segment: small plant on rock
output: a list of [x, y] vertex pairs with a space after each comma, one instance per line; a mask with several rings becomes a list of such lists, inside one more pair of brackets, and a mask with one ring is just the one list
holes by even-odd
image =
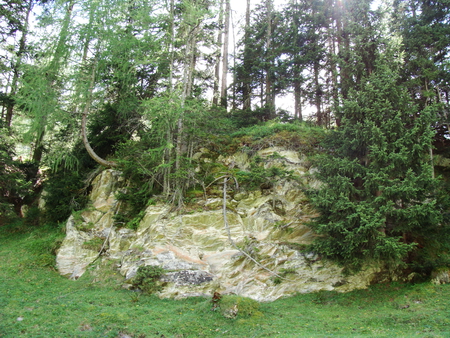
[[142, 266], [138, 268], [136, 275], [133, 279], [132, 282], [133, 287], [139, 289], [143, 292], [149, 294], [160, 291], [163, 285], [159, 281], [160, 277], [166, 272], [162, 267], [158, 266], [148, 265], [150, 266]]
[[102, 248], [105, 240], [101, 238], [96, 237], [83, 243], [82, 247], [85, 249], [96, 251], [100, 251]]

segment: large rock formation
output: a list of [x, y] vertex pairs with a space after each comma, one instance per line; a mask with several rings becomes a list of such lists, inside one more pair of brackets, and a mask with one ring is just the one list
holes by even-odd
[[[305, 224], [313, 215], [306, 197], [300, 188], [300, 184], [319, 185], [310, 179], [310, 170], [306, 160], [295, 152], [274, 148], [260, 150], [257, 155], [264, 159], [265, 167], [280, 166], [295, 173], [301, 180], [281, 179], [271, 186], [254, 191], [234, 191], [230, 179], [225, 210], [223, 206], [224, 200], [220, 194], [210, 195], [197, 201], [196, 207], [183, 214], [171, 211], [171, 206], [161, 203], [149, 206], [136, 231], [114, 225], [113, 216], [120, 207], [115, 195], [124, 180], [117, 171], [105, 170], [94, 180], [91, 195], [92, 206], [79, 214], [69, 218], [66, 228], [67, 235], [57, 255], [57, 265], [61, 274], [77, 280], [87, 268], [100, 254], [100, 261], [112, 263], [122, 276], [125, 286], [140, 266], [151, 265], [161, 266], [168, 271], [162, 278], [166, 285], [160, 293], [160, 297], [179, 297], [209, 295], [216, 291], [222, 293], [232, 293], [262, 301], [270, 301], [286, 295], [324, 290], [346, 291], [367, 287], [376, 272], [374, 269], [367, 269], [354, 276], [343, 276], [341, 268], [302, 250], [304, 245], [310, 243], [314, 235]], [[249, 158], [243, 152], [232, 156], [218, 159], [223, 165], [247, 169]], [[198, 161], [208, 161], [204, 153], [200, 152], [194, 156]], [[222, 187], [217, 185], [216, 194]]]

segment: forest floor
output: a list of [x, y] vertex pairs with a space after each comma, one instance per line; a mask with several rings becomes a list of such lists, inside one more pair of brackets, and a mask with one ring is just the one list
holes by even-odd
[[268, 303], [262, 303], [250, 314], [232, 319], [226, 318], [218, 311], [212, 311], [213, 305], [210, 298], [192, 298], [178, 301], [143, 295], [114, 286], [113, 281], [96, 282], [88, 273], [75, 282], [62, 277], [54, 269], [54, 249], [64, 235], [61, 230], [39, 228], [33, 229], [2, 226], [0, 230], [0, 337], [107, 337], [116, 338], [175, 337], [393, 337], [450, 337], [450, 285], [437, 286], [427, 283], [413, 285], [391, 284], [374, 285], [368, 289], [341, 294], [333, 292], [323, 292], [311, 294], [302, 294]]

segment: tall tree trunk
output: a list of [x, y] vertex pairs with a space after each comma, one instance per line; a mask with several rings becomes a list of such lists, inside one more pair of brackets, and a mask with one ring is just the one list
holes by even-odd
[[331, 85], [331, 97], [332, 101], [331, 105], [332, 109], [336, 114], [339, 108], [339, 101], [338, 78], [338, 72], [336, 62], [337, 55], [336, 50], [336, 45], [337, 41], [335, 33], [336, 29], [333, 25], [333, 19], [331, 19], [328, 27], [330, 39], [329, 40], [329, 55], [328, 53], [330, 69]]
[[321, 107], [322, 103], [322, 91], [321, 86], [319, 82], [319, 77], [320, 65], [318, 60], [314, 60], [314, 76], [315, 96], [315, 100], [317, 121], [317, 125], [322, 126], [324, 123], [324, 119]]
[[302, 113], [302, 91], [301, 84], [299, 79], [299, 75], [297, 70], [294, 70], [294, 78], [295, 76], [294, 83], [294, 118], [299, 120], [301, 121], [303, 120]]
[[267, 58], [266, 62], [267, 66], [265, 78], [265, 104], [269, 111], [269, 119], [276, 117], [274, 115], [275, 110], [274, 103], [274, 96], [272, 90], [272, 47], [271, 43], [272, 37], [272, 6], [273, 8], [272, 0], [266, 0], [267, 16], [267, 22], [266, 45], [266, 49], [267, 53], [266, 58]]
[[[112, 161], [108, 161], [98, 156], [90, 144], [87, 135], [87, 116], [91, 105], [92, 99], [92, 95], [95, 84], [95, 77], [96, 63], [92, 67], [92, 74], [91, 72], [89, 87], [87, 95], [84, 98], [85, 102], [85, 106], [82, 114], [81, 131], [82, 141], [85, 148], [89, 155], [94, 161], [103, 166], [108, 167], [116, 167], [117, 163]], [[81, 62], [82, 68], [86, 68], [88, 66], [87, 57], [88, 59], [89, 45], [93, 38], [92, 34], [87, 34], [84, 42], [82, 58]], [[94, 19], [95, 6], [92, 5], [89, 15], [89, 26], [95, 24]], [[75, 91], [76, 96], [80, 95], [81, 89], [79, 86]], [[97, 47], [97, 53], [99, 48], [99, 43]]]
[[247, 0], [245, 19], [244, 45], [244, 58], [243, 63], [244, 73], [242, 93], [243, 93], [243, 110], [251, 109], [251, 79], [249, 75], [251, 68], [249, 53], [250, 53], [249, 49], [250, 21], [250, 0]]
[[222, 68], [221, 91], [220, 95], [221, 105], [226, 108], [227, 106], [227, 86], [228, 64], [228, 52], [229, 38], [230, 16], [231, 9], [230, 6], [230, 0], [225, 0], [225, 12], [224, 35], [223, 51]]
[[[172, 160], [172, 155], [173, 153], [172, 148], [168, 146], [173, 143], [173, 132], [172, 128], [171, 123], [168, 123], [166, 133], [166, 146], [164, 150], [163, 159], [165, 166], [163, 170], [163, 195], [168, 199], [171, 189], [171, 168], [170, 164]], [[175, 7], [174, 0], [170, 0], [169, 6], [170, 18], [170, 28], [169, 32], [170, 36], [168, 49], [170, 57], [169, 70], [169, 78], [168, 89], [169, 99], [173, 101], [173, 79], [175, 56], [175, 22], [174, 24], [175, 16]]]
[[214, 88], [213, 86], [213, 105], [218, 105], [219, 101], [219, 97], [220, 95], [219, 91], [220, 71], [220, 67], [221, 63], [220, 62], [222, 54], [222, 42], [223, 28], [222, 30], [223, 22], [223, 6], [224, 0], [220, 1], [219, 24], [219, 30], [217, 38], [217, 53], [215, 63]]
[[[181, 173], [181, 163], [183, 152], [183, 148], [185, 148], [184, 127], [184, 112], [186, 100], [191, 96], [194, 70], [195, 69], [197, 36], [199, 27], [199, 22], [190, 32], [189, 31], [185, 55], [185, 62], [183, 78], [183, 89], [181, 101], [181, 113], [178, 119], [177, 124], [175, 169], [177, 173]], [[182, 177], [178, 177], [176, 180], [176, 185], [174, 195], [174, 201], [180, 207], [183, 203], [183, 198], [185, 187], [184, 181]]]
[[339, 56], [341, 85], [340, 86], [342, 97], [344, 100], [348, 99], [349, 90], [351, 86], [350, 67], [350, 38], [348, 30], [347, 30], [345, 6], [343, 5], [341, 1], [338, 1], [339, 6], [337, 10], [337, 19], [338, 45], [338, 50]]

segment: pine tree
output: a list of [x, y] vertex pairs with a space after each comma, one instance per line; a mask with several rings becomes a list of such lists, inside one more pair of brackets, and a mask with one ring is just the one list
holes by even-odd
[[404, 85], [400, 84], [398, 71], [387, 64], [393, 60], [378, 62], [371, 74], [360, 82], [360, 91], [350, 90], [348, 100], [344, 100], [342, 126], [330, 134], [329, 146], [330, 154], [318, 162], [318, 178], [324, 183], [323, 188], [312, 194], [312, 201], [320, 215], [311, 225], [320, 236], [314, 244], [314, 249], [325, 257], [335, 260], [351, 268], [359, 268], [363, 263], [384, 261], [396, 265], [413, 257], [414, 252], [426, 245], [426, 236], [438, 229], [441, 218], [434, 192], [438, 182], [432, 178], [428, 152], [433, 136], [431, 126], [435, 111], [430, 107], [420, 110], [412, 101]]

